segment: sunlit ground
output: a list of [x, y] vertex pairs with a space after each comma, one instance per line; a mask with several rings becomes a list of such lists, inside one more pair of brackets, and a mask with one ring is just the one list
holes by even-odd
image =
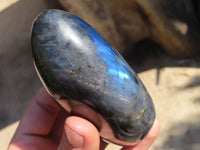
[[4, 10], [12, 5], [18, 1], [20, 0], [0, 0], [0, 12]]

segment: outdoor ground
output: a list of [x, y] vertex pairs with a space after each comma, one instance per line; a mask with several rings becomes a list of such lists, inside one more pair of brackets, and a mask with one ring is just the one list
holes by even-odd
[[[161, 52], [154, 51], [146, 53], [144, 51], [148, 51], [148, 46], [147, 46], [140, 50], [144, 49], [143, 53], [133, 53], [127, 59], [128, 61], [141, 78], [153, 99], [157, 113], [157, 117], [161, 123], [161, 131], [159, 136], [151, 148], [151, 150], [200, 150], [200, 66], [200, 57], [189, 59], [183, 59], [179, 60], [171, 57]], [[35, 16], [44, 9], [51, 8], [61, 8], [55, 0], [2, 0], [0, 2], [0, 85], [0, 150], [5, 150], [17, 126], [17, 124], [30, 100], [36, 91], [42, 86], [35, 72], [32, 61], [30, 42], [30, 31], [32, 22]], [[118, 149], [111, 146], [108, 148], [113, 150]], [[155, 49], [159, 49], [157, 46]]]

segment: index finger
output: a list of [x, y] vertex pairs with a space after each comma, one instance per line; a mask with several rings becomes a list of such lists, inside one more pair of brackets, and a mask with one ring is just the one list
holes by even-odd
[[20, 134], [37, 135], [47, 135], [50, 131], [53, 125], [55, 120], [56, 120], [57, 114], [59, 112], [60, 108], [55, 102], [49, 95], [44, 88], [41, 88], [32, 99], [21, 120], [18, 128], [16, 132], [16, 135]]

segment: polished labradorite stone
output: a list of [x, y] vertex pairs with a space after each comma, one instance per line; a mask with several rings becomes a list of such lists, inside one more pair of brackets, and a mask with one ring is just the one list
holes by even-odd
[[[100, 115], [110, 126], [116, 140], [132, 143], [138, 142], [140, 140], [148, 133], [155, 119], [155, 110], [151, 98], [140, 79], [118, 52], [95, 30], [85, 22], [79, 18], [67, 12], [56, 10], [46, 10], [39, 15], [33, 23], [32, 32], [32, 52], [36, 68], [41, 79], [46, 88], [49, 92], [57, 101], [72, 99], [87, 105]], [[107, 139], [115, 142], [114, 140], [107, 137]]]

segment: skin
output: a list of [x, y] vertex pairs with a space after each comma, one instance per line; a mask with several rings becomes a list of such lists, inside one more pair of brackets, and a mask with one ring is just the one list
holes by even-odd
[[[51, 150], [100, 150], [104, 150], [107, 144], [102, 141], [96, 128], [93, 124], [86, 120], [82, 118], [75, 116], [70, 116], [61, 108], [60, 108], [48, 94], [44, 88], [41, 88], [32, 99], [22, 118], [18, 127], [9, 145], [8, 150], [42, 150], [46, 149]], [[153, 126], [145, 138], [136, 145], [127, 147], [123, 147], [122, 150], [147, 150], [152, 144], [158, 135], [159, 134], [160, 126], [159, 122], [156, 120]]]

